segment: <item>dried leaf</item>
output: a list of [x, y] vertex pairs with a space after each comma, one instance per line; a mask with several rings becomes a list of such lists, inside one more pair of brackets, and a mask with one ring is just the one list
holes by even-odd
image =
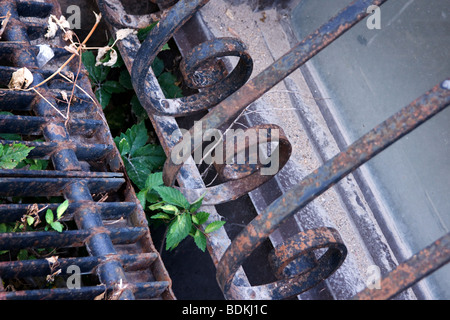
[[57, 24], [53, 21], [53, 15], [51, 15], [48, 20], [48, 27], [46, 35], [45, 33], [45, 38], [51, 39], [49, 38], [54, 38], [58, 29], [58, 28]]
[[105, 298], [106, 291], [102, 293], [94, 298], [94, 300], [104, 300]]
[[71, 30], [68, 30], [64, 33], [63, 38], [66, 41], [70, 41], [68, 40], [72, 41], [73, 40], [73, 36], [76, 34]]
[[64, 91], [62, 91], [60, 92], [62, 97], [64, 101], [69, 102], [68, 100], [68, 96], [66, 92]]
[[60, 269], [58, 269], [58, 270], [51, 274], [52, 275], [47, 275], [46, 277], [46, 281], [49, 283], [53, 283], [55, 281], [54, 277], [60, 274], [61, 274], [62, 270]]
[[102, 17], [101, 13], [97, 14], [95, 11], [94, 13], [96, 20], [96, 24], [100, 23], [100, 21]]
[[[61, 16], [59, 20], [57, 20], [57, 24], [64, 30], [66, 29], [70, 29], [71, 28], [70, 24], [66, 19], [64, 16]], [[53, 18], [56, 19], [56, 17]]]
[[122, 29], [117, 31], [116, 34], [116, 41], [119, 41], [124, 39], [131, 34], [137, 34], [137, 31], [133, 29], [127, 28], [126, 29]]
[[48, 258], [44, 258], [52, 265], [56, 264], [58, 261], [58, 256], [52, 256]]
[[12, 77], [10, 83], [8, 84], [8, 88], [13, 89], [25, 89], [29, 87], [33, 82], [34, 78], [32, 73], [25, 67], [18, 70], [12, 74]]
[[[107, 66], [112, 66], [117, 62], [118, 56], [117, 52], [112, 48], [108, 46], [105, 46], [107, 47], [100, 48], [97, 55], [96, 60], [96, 66], [102, 65]], [[108, 52], [109, 52], [110, 56], [110, 58], [107, 62], [102, 62]]]
[[230, 18], [232, 20], [234, 20], [234, 18], [233, 14], [230, 9], [227, 9], [225, 13], [229, 19]]
[[75, 44], [70, 44], [69, 46], [65, 46], [64, 49], [73, 54], [78, 55], [79, 55], [78, 50], [77, 52], [77, 48]]

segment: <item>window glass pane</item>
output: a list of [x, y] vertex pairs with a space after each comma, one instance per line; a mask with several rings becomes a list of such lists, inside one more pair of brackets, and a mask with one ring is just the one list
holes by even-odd
[[[326, 90], [326, 96], [334, 107], [334, 111], [348, 138], [352, 142], [441, 81], [450, 76], [450, 0], [396, 0], [389, 1], [380, 7], [381, 29], [368, 29], [365, 19], [312, 59], [310, 63]], [[450, 222], [450, 110], [446, 109], [412, 133], [373, 159], [367, 165], [385, 202], [391, 213], [400, 237], [416, 252], [433, 242], [439, 237], [449, 232]], [[299, 40], [306, 36], [351, 2], [347, 0], [302, 0], [292, 13], [292, 23]], [[446, 265], [429, 279], [436, 298], [450, 298], [450, 266]]]

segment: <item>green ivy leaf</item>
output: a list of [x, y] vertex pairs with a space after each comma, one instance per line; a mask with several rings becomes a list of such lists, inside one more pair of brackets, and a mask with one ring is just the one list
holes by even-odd
[[127, 69], [122, 69], [119, 76], [119, 82], [125, 89], [129, 90], [133, 90], [133, 87], [131, 77]]
[[163, 200], [169, 204], [175, 205], [185, 209], [189, 209], [190, 205], [190, 204], [183, 194], [177, 189], [175, 188], [163, 186], [156, 186], [158, 187], [154, 187], [155, 191], [160, 195]]
[[164, 70], [164, 64], [163, 60], [157, 57], [156, 57], [151, 66], [153, 71], [155, 75], [155, 77], [159, 77], [162, 73]]
[[168, 230], [166, 238], [166, 250], [171, 250], [177, 246], [180, 242], [186, 238], [189, 234], [192, 224], [190, 215], [185, 213], [177, 216], [170, 224]]
[[7, 169], [13, 169], [22, 161], [27, 157], [30, 151], [34, 149], [34, 147], [29, 147], [19, 143], [19, 144], [8, 145], [4, 145], [0, 144], [0, 168]]
[[104, 109], [108, 106], [112, 96], [113, 95], [109, 92], [102, 86], [103, 87], [98, 88], [95, 93], [96, 97], [103, 109]]
[[96, 59], [94, 55], [91, 51], [86, 51], [82, 53], [82, 62], [88, 72], [89, 76], [93, 82], [97, 82], [97, 80], [95, 77], [95, 72], [94, 70], [96, 62]]
[[199, 230], [197, 229], [194, 236], [194, 241], [198, 248], [204, 252], [205, 252], [207, 240], [205, 235]]
[[158, 21], [154, 22], [148, 26], [140, 29], [138, 31], [137, 36], [140, 42], [142, 43], [146, 38], [152, 29], [157, 25]]
[[226, 222], [224, 221], [214, 221], [205, 228], [205, 233], [211, 233], [221, 228]]
[[147, 208], [152, 211], [158, 210], [159, 209], [166, 204], [165, 203], [163, 200], [162, 202], [156, 203], [152, 205], [151, 205]]
[[195, 202], [190, 205], [189, 210], [190, 213], [195, 213], [201, 206], [204, 198], [206, 194], [205, 192], [199, 199], [198, 198]]
[[125, 138], [128, 143], [130, 147], [129, 153], [134, 156], [135, 151], [143, 147], [144, 147], [149, 137], [147, 131], [146, 127], [143, 121], [130, 127], [125, 133], [121, 133], [120, 137], [113, 139], [117, 142]]
[[104, 82], [101, 87], [106, 91], [111, 94], [118, 93], [123, 93], [127, 91], [128, 90], [119, 83], [120, 82], [114, 81], [109, 80], [105, 82]]
[[159, 219], [170, 220], [170, 219], [169, 215], [168, 215], [164, 213], [159, 213], [157, 214], [156, 214], [152, 216], [151, 215], [151, 219]]
[[145, 208], [146, 202], [146, 195], [148, 191], [148, 189], [144, 189], [140, 191], [137, 195], [137, 199], [140, 201], [142, 208]]
[[177, 80], [176, 76], [169, 72], [164, 72], [158, 77], [158, 81], [164, 94], [166, 98], [170, 99], [182, 97], [182, 92], [181, 88], [174, 84], [178, 81]]
[[130, 152], [131, 148], [129, 143], [128, 142], [126, 138], [122, 138], [119, 143], [118, 146], [119, 151], [122, 156], [124, 156]]
[[69, 205], [69, 201], [67, 200], [66, 200], [58, 206], [56, 212], [57, 210], [57, 220], [59, 220], [67, 209]]
[[163, 172], [157, 172], [149, 175], [146, 181], [146, 182], [145, 186], [150, 190], [154, 188], [154, 187], [161, 186], [164, 184], [163, 179]]
[[144, 123], [143, 121], [138, 124], [134, 125], [114, 140], [121, 154], [128, 175], [135, 185], [141, 190], [146, 188], [145, 184], [148, 176], [152, 173], [152, 171], [162, 166], [166, 158], [164, 151], [161, 146], [157, 145], [146, 144], [149, 137]]
[[21, 163], [20, 162], [16, 168], [23, 168], [27, 166], [29, 167], [26, 167], [30, 170], [45, 170], [48, 166], [48, 162], [47, 160], [33, 159], [24, 159]]
[[28, 226], [30, 226], [34, 223], [35, 219], [35, 218], [31, 216], [27, 216], [27, 218], [26, 218]]
[[96, 64], [96, 59], [94, 55], [91, 51], [87, 51], [82, 54], [82, 61], [88, 72], [90, 78], [95, 85], [98, 85], [105, 81], [111, 69], [112, 68], [102, 65], [98, 66], [94, 65]]
[[205, 212], [200, 212], [196, 213], [198, 214], [192, 215], [192, 221], [197, 225], [201, 225], [205, 223], [208, 219], [210, 215], [209, 213]]
[[52, 210], [48, 209], [47, 209], [45, 217], [46, 222], [50, 225], [54, 222], [54, 218]]
[[179, 213], [179, 209], [175, 206], [173, 205], [167, 204], [163, 206], [159, 209], [161, 209], [166, 212], [169, 213], [173, 214], [177, 214]]
[[17, 259], [20, 260], [28, 260], [28, 251], [25, 249], [21, 249], [17, 255]]
[[59, 232], [62, 232], [63, 230], [63, 226], [60, 222], [56, 221], [54, 222], [53, 222], [50, 224], [53, 229]]
[[132, 109], [133, 112], [139, 120], [144, 120], [148, 118], [148, 115], [146, 111], [142, 106], [136, 94], [131, 98], [130, 102]]

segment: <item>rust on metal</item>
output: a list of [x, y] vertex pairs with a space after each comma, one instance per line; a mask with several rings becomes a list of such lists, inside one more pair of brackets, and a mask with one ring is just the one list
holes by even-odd
[[378, 288], [367, 288], [353, 297], [356, 300], [385, 300], [393, 298], [398, 294], [409, 288], [416, 283], [446, 264], [450, 262], [450, 233], [448, 233], [404, 262], [399, 265], [381, 280]]

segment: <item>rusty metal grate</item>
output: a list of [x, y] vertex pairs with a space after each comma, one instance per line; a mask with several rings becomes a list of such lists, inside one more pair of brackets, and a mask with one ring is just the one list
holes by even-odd
[[[247, 82], [252, 66], [251, 59], [245, 51], [245, 45], [236, 39], [220, 39], [198, 38], [187, 44], [183, 40], [199, 19], [197, 13], [209, 0], [180, 1], [168, 4], [164, 1], [153, 1], [160, 5], [160, 12], [144, 16], [134, 16], [127, 14], [120, 0], [98, 0], [99, 7], [113, 32], [122, 27], [139, 28], [157, 20], [161, 20], [141, 45], [136, 38], [131, 38], [118, 45], [132, 78], [138, 97], [148, 113], [168, 156], [179, 141], [173, 141], [172, 133], [179, 128], [178, 118], [186, 119], [203, 111], [202, 130], [217, 129], [224, 131], [245, 108], [368, 15], [367, 8], [371, 5], [381, 6], [386, 0], [360, 0], [354, 1], [257, 76]], [[273, 202], [264, 210], [231, 242], [224, 231], [209, 240], [208, 248], [217, 270], [217, 280], [227, 299], [280, 299], [296, 295], [309, 289], [326, 278], [338, 268], [346, 257], [346, 247], [336, 230], [329, 228], [322, 228], [306, 231], [288, 239], [274, 250], [269, 258], [279, 280], [266, 285], [251, 286], [242, 267], [243, 263], [266, 238], [292, 215], [377, 154], [448, 106], [450, 102], [449, 81], [440, 82], [429, 91], [369, 132], [308, 176], [298, 185]], [[191, 158], [185, 164], [174, 164], [169, 156], [164, 169], [164, 178], [167, 185], [178, 185], [186, 196], [194, 198], [206, 192], [205, 203], [211, 211], [214, 205], [234, 200], [260, 186], [268, 180], [243, 167], [241, 179], [222, 179], [223, 183], [207, 188]], [[450, 261], [449, 233], [386, 275], [382, 282], [383, 290], [375, 292], [367, 289], [354, 297], [368, 299], [377, 298], [386, 299], [394, 297], [446, 263]], [[206, 82], [206, 86], [193, 86], [199, 90], [197, 94], [178, 99], [166, 99], [160, 89], [151, 69], [152, 62], [165, 43], [172, 37], [178, 42], [183, 57], [182, 68], [187, 83]], [[235, 69], [227, 74], [220, 61], [210, 62], [214, 58], [228, 56], [238, 56], [240, 60]], [[282, 139], [285, 150], [282, 154], [281, 167], [288, 161], [291, 147], [287, 139]], [[328, 248], [327, 252], [318, 260], [310, 253], [317, 248]], [[195, 150], [195, 127], [190, 130], [192, 154]], [[286, 265], [296, 268], [296, 272], [287, 274]]]
[[[30, 159], [51, 160], [48, 169], [38, 171], [22, 169], [0, 170], [0, 195], [4, 200], [0, 207], [0, 223], [13, 223], [20, 220], [27, 212], [31, 204], [36, 204], [38, 209], [47, 208], [55, 211], [59, 204], [47, 200], [53, 197], [69, 201], [68, 211], [62, 218], [68, 227], [68, 231], [37, 231], [0, 233], [0, 249], [15, 252], [22, 249], [58, 248], [52, 255], [54, 260], [45, 260], [48, 256], [30, 260], [16, 260], [11, 253], [12, 260], [4, 259], [0, 262], [0, 278], [6, 284], [0, 287], [0, 299], [93, 299], [97, 297], [124, 299], [174, 299], [170, 279], [158, 253], [154, 248], [144, 213], [124, 172], [122, 160], [115, 147], [101, 108], [92, 99], [93, 95], [87, 73], [83, 68], [76, 83], [81, 87], [75, 90], [69, 118], [67, 122], [51, 107], [50, 102], [65, 114], [67, 105], [57, 101], [61, 99], [61, 90], [71, 91], [73, 85], [60, 76], [55, 77], [34, 91], [15, 91], [1, 90], [0, 95], [0, 110], [9, 112], [0, 116], [0, 133], [21, 135], [20, 141], [0, 140], [2, 145], [21, 143], [33, 148], [29, 155]], [[0, 4], [0, 16], [11, 15], [2, 35], [0, 43], [0, 86], [6, 89], [13, 72], [25, 66], [34, 74], [34, 86], [47, 78], [70, 56], [59, 37], [51, 41], [44, 39], [49, 15], [62, 16], [57, 1], [36, 1], [2, 0]], [[67, 275], [67, 269], [73, 265], [78, 267], [82, 279], [80, 288], [69, 289], [66, 285], [50, 287], [46, 284], [46, 277], [57, 270], [61, 270], [61, 276]], [[39, 52], [38, 44], [49, 43], [55, 54], [51, 62], [42, 67], [38, 66], [36, 58]], [[78, 64], [72, 61], [63, 71], [77, 74]], [[19, 279], [23, 286], [19, 288], [9, 285], [11, 279]], [[44, 220], [45, 210], [41, 210], [39, 219]]]

